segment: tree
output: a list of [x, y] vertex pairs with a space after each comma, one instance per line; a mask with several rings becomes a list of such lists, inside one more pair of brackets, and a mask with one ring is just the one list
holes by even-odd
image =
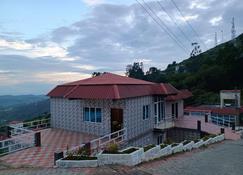
[[102, 74], [101, 72], [93, 72], [92, 75], [92, 77], [94, 77], [98, 76]]
[[138, 63], [140, 62], [134, 62], [133, 65], [127, 65], [126, 70], [126, 75], [129, 77], [140, 79], [144, 79], [145, 77], [144, 78], [143, 64], [142, 62]]

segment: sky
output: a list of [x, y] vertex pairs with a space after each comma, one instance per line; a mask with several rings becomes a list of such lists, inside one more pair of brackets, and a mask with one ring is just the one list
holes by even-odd
[[[231, 38], [231, 21], [233, 16], [235, 20], [236, 32], [238, 36], [243, 30], [243, 20], [242, 16], [243, 6], [243, 0], [162, 0], [158, 1], [148, 0], [68, 0], [0, 0], [0, 95], [41, 94], [46, 94], [56, 85], [89, 77], [91, 76], [92, 72], [109, 72], [124, 75], [126, 66], [136, 61], [142, 61], [145, 66], [145, 71], [150, 67], [154, 66], [163, 70], [174, 61], [179, 62], [188, 58], [192, 49], [191, 42], [199, 42], [203, 51], [215, 47], [215, 32], [217, 32], [218, 44], [227, 41]], [[157, 20], [157, 24], [150, 15], [149, 17], [148, 11]], [[173, 2], [177, 5], [183, 16], [180, 13], [174, 5]], [[195, 32], [191, 29], [188, 23], [192, 26]], [[138, 3], [139, 1], [143, 6]]]

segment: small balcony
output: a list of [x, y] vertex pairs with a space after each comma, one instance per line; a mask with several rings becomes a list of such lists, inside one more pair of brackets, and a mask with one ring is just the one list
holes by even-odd
[[174, 118], [175, 120], [174, 116], [169, 115], [171, 116], [166, 115], [166, 117], [160, 121], [158, 122], [156, 122], [155, 126], [154, 124], [154, 129], [157, 129], [162, 130], [171, 128], [175, 126], [175, 122]]

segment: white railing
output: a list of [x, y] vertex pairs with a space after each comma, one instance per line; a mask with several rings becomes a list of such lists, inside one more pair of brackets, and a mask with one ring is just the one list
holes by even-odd
[[32, 129], [41, 129], [48, 128], [50, 127], [50, 123], [51, 119], [49, 118], [45, 119], [43, 119], [35, 120], [27, 122], [24, 122], [23, 124], [23, 128]]
[[120, 130], [106, 135], [99, 138], [95, 139], [90, 142], [91, 146], [91, 150], [92, 154], [96, 154], [100, 152], [105, 148], [107, 144], [112, 143], [116, 143], [118, 144], [124, 142], [126, 139], [127, 133], [126, 128], [124, 128]]
[[9, 130], [11, 137], [15, 137], [21, 135], [31, 133], [33, 133], [33, 131], [28, 129], [22, 128], [12, 125], [8, 126], [10, 127], [10, 132]]
[[23, 134], [12, 138], [0, 141], [0, 156], [7, 154], [24, 149], [31, 147], [33, 147], [35, 143], [35, 134], [34, 132], [30, 132], [30, 133]]
[[154, 128], [159, 129], [166, 129], [174, 127], [174, 123], [175, 117], [172, 115], [165, 115], [167, 116], [160, 121], [154, 125]]
[[[126, 128], [124, 128], [120, 130], [106, 135], [90, 141], [90, 145], [89, 150], [91, 155], [95, 155], [103, 150], [108, 145], [106, 144], [115, 143], [120, 144], [126, 140]], [[64, 152], [64, 156], [67, 156], [69, 152], [70, 153], [75, 154], [79, 149], [85, 146], [85, 144], [81, 144], [81, 145], [73, 147], [72, 148], [65, 151]]]

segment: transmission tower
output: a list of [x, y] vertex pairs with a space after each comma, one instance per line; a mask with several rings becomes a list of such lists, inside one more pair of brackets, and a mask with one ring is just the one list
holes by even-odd
[[192, 57], [194, 57], [198, 55], [202, 52], [200, 46], [197, 42], [195, 42], [191, 44], [193, 48], [193, 49], [190, 55]]
[[234, 18], [233, 16], [232, 21], [232, 25], [231, 34], [231, 38], [232, 40], [235, 39], [236, 35], [235, 25]]
[[215, 46], [219, 45], [218, 44], [217, 36], [217, 32], [215, 32]]

